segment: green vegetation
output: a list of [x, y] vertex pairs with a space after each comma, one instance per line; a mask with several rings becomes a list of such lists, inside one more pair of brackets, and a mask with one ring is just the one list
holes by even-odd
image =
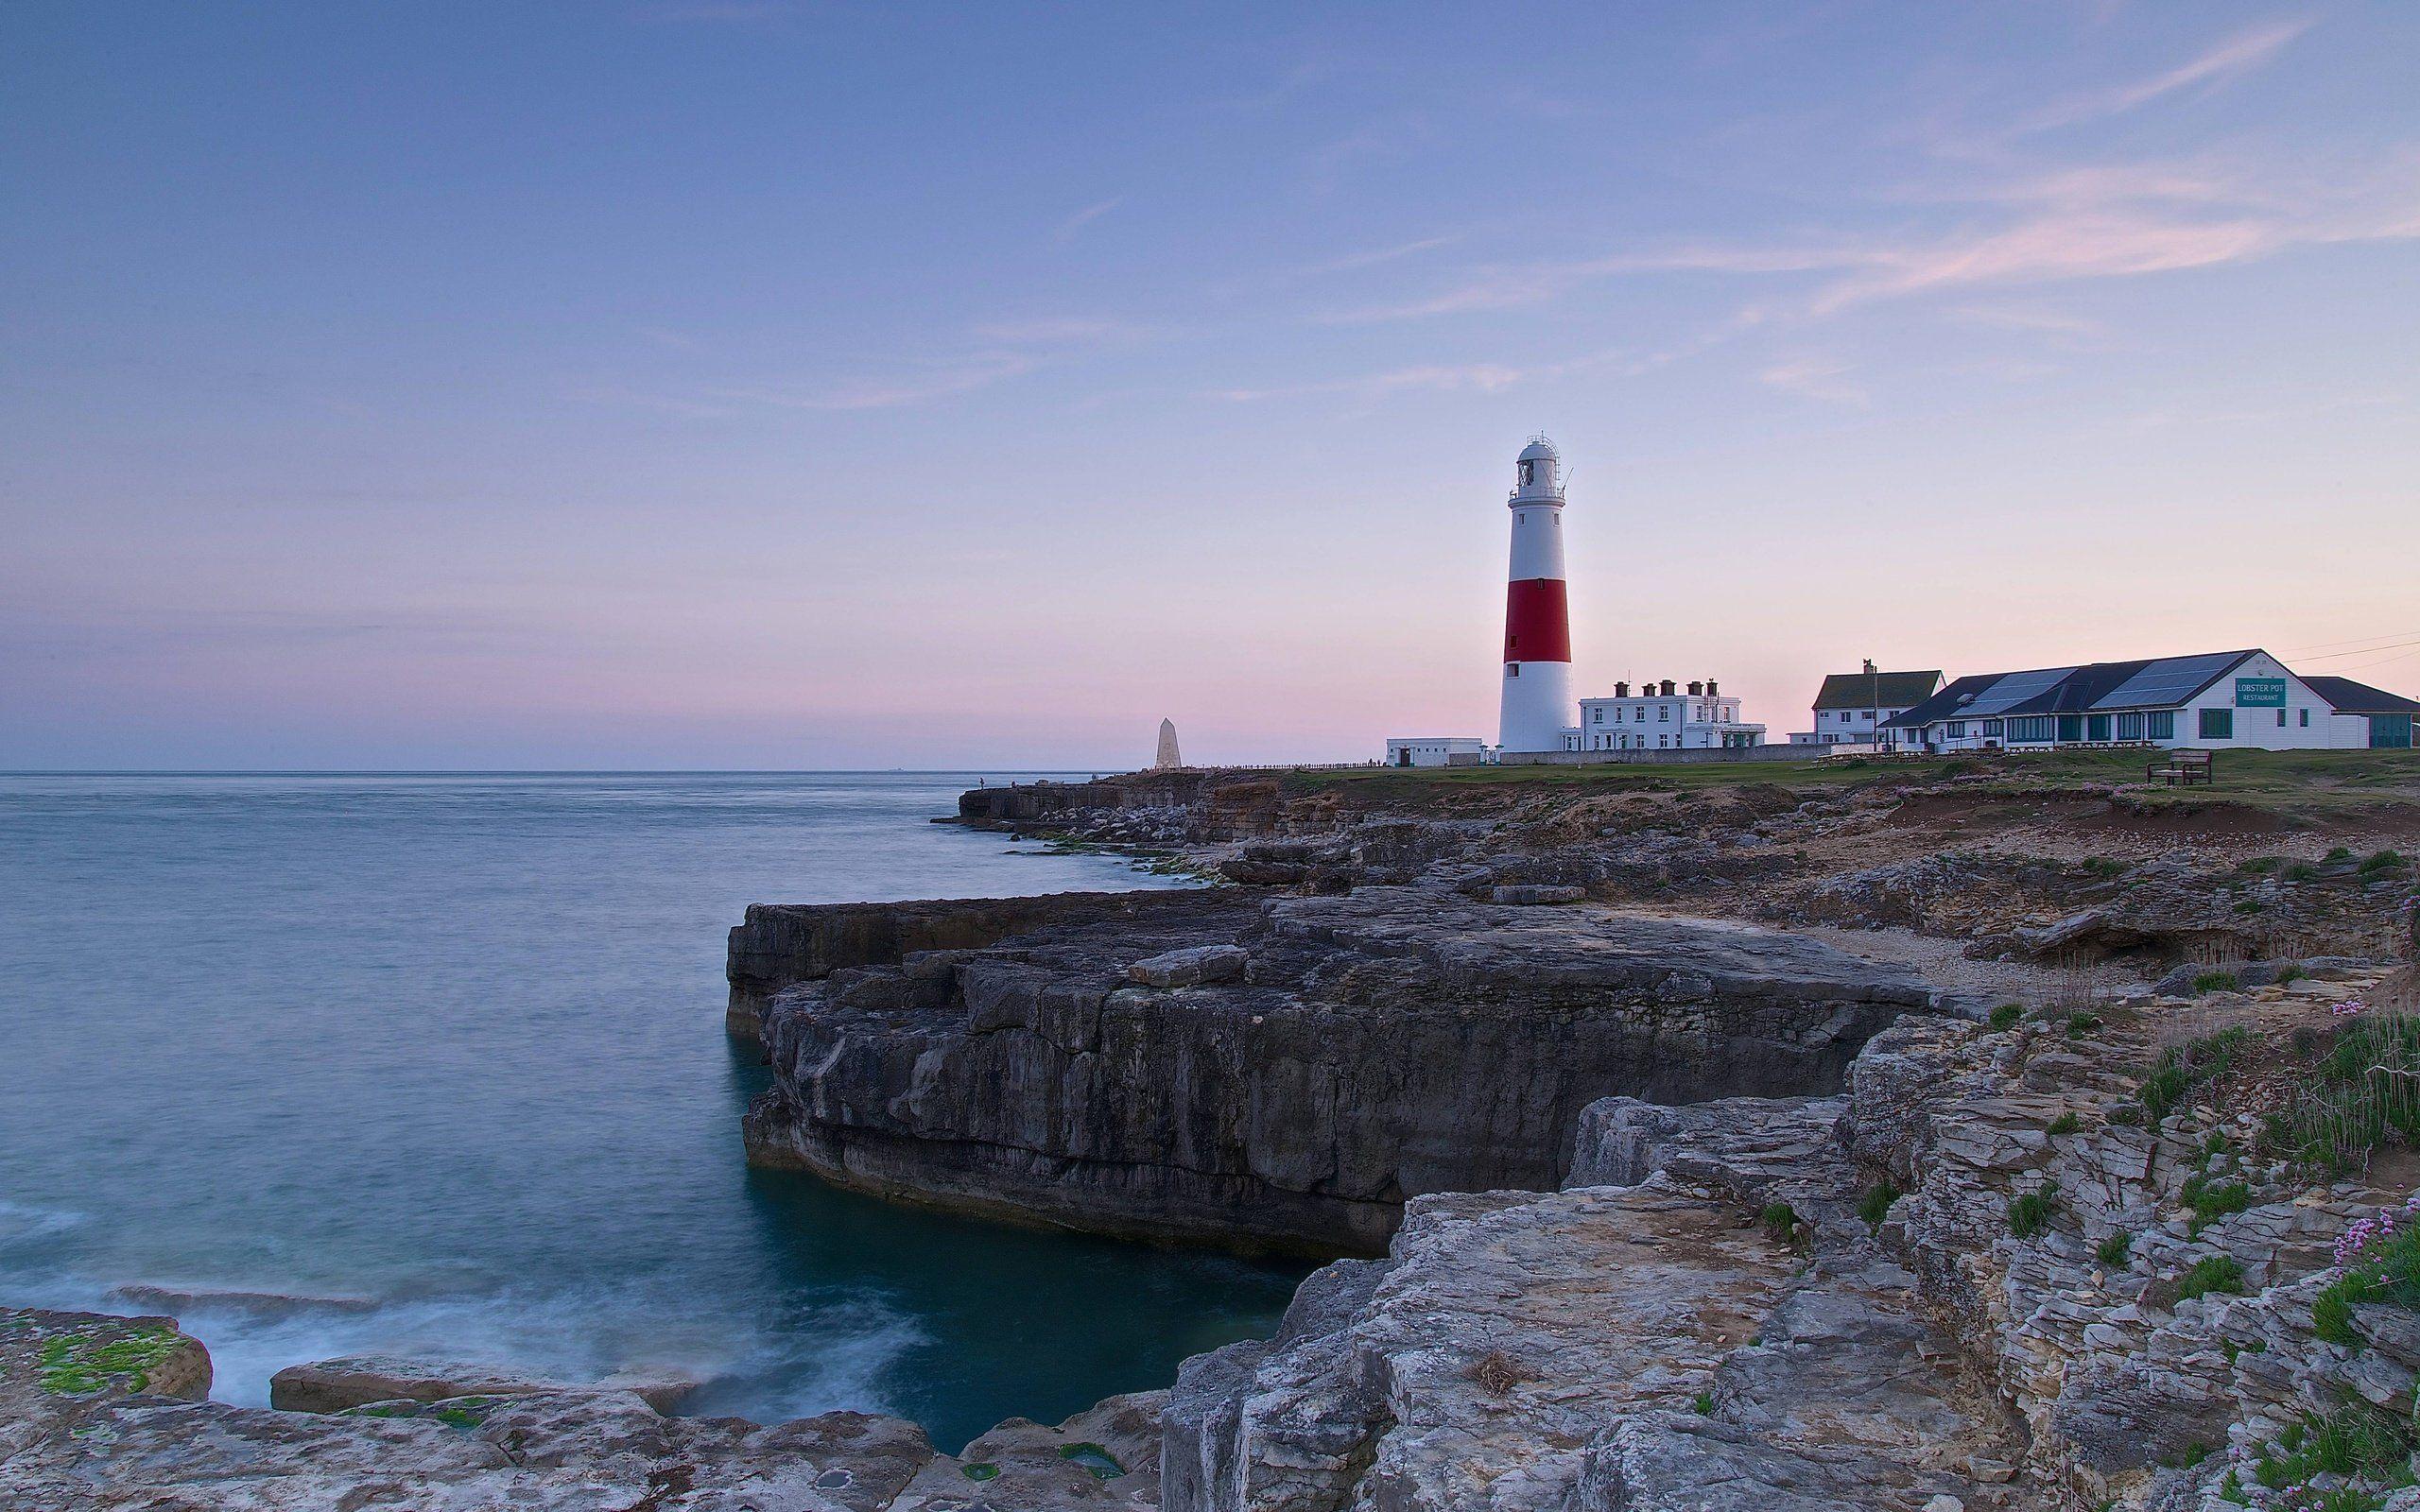
[[1886, 1179], [1868, 1189], [1861, 1199], [1858, 1209], [1858, 1216], [1872, 1228], [1878, 1228], [1886, 1219], [1890, 1209], [1905, 1193]]
[[2282, 858], [2271, 856], [2248, 859], [2238, 864], [2238, 869], [2248, 874], [2262, 875], [2275, 872], [2283, 864]]
[[2294, 883], [2308, 883], [2318, 879], [2319, 873], [2315, 867], [2305, 863], [2297, 863], [2287, 868], [2283, 874], [2284, 880]]
[[2239, 986], [2239, 977], [2236, 971], [2221, 970], [2214, 970], [2199, 973], [2192, 979], [2191, 989], [2197, 995], [2235, 989]]
[[2246, 899], [2237, 902], [2233, 906], [2233, 912], [2238, 915], [2256, 915], [2264, 911], [2264, 905], [2256, 900]]
[[2313, 1333], [2321, 1339], [2356, 1350], [2365, 1342], [2354, 1320], [2353, 1308], [2360, 1304], [2385, 1304], [2420, 1312], [2420, 1225], [2394, 1233], [2366, 1248], [2320, 1293], [2313, 1305]]
[[2153, 1119], [2165, 1117], [2197, 1086], [2223, 1077], [2250, 1042], [2250, 1029], [2238, 1024], [2203, 1040], [2172, 1047], [2165, 1052], [2137, 1093], [2139, 1102]]
[[2003, 1005], [1992, 1010], [1987, 1022], [1993, 1031], [2005, 1031], [2014, 1026], [2023, 1018], [2024, 1010], [2022, 1005], [2013, 1003]]
[[1700, 1391], [1692, 1399], [1692, 1408], [1699, 1415], [1710, 1415], [1715, 1407], [1711, 1392]]
[[2363, 860], [2358, 871], [2364, 876], [2381, 875], [2390, 871], [2404, 869], [2411, 865], [2409, 860], [2391, 848], [2379, 850]]
[[[2375, 1512], [2386, 1502], [2385, 1492], [2414, 1484], [2408, 1459], [2413, 1447], [2413, 1428], [2399, 1415], [2389, 1415], [2359, 1401], [2349, 1401], [2325, 1415], [2308, 1415], [2289, 1426], [2254, 1464], [2254, 1477], [2260, 1486], [2278, 1491], [2302, 1490], [2309, 1497], [2291, 1503], [2330, 1512]], [[2350, 1483], [2322, 1495], [2309, 1486], [2314, 1478], [2324, 1475], [2346, 1477]]]
[[2325, 863], [2339, 864], [2354, 860], [2354, 853], [2349, 848], [2340, 845], [2326, 852], [2323, 859]]
[[1288, 791], [1301, 793], [1346, 789], [1396, 796], [1463, 793], [1522, 786], [1577, 792], [1703, 791], [1745, 785], [1770, 785], [1795, 792], [1843, 790], [1875, 782], [1916, 787], [1988, 769], [1993, 776], [1962, 784], [1958, 791], [1984, 796], [2129, 785], [2128, 804], [2143, 810], [2202, 810], [2221, 805], [2322, 816], [2420, 799], [2420, 750], [2226, 751], [2214, 788], [2143, 788], [2143, 753], [2135, 750], [2067, 750], [2003, 756], [1985, 766], [1964, 758], [1908, 758], [1871, 762], [1824, 761], [1732, 762], [1682, 765], [1528, 765], [1408, 769], [1378, 767], [1288, 771], [1281, 778]]
[[1798, 1216], [1788, 1203], [1776, 1201], [1764, 1206], [1759, 1214], [1759, 1221], [1766, 1233], [1777, 1242], [1789, 1244], [1795, 1237], [1799, 1222]]
[[2223, 1254], [2213, 1254], [2197, 1261], [2177, 1281], [2178, 1301], [2189, 1300], [2214, 1294], [2239, 1295], [2244, 1291], [2244, 1275], [2240, 1265], [2233, 1257]]
[[2055, 1182], [2046, 1182], [2040, 1190], [2014, 1197], [2008, 1206], [2007, 1216], [2012, 1235], [2019, 1240], [2035, 1238], [2047, 1230], [2059, 1207], [2059, 1190]]
[[2405, 1014], [2367, 1014], [2346, 1020], [2323, 1056], [2301, 1077], [2285, 1107], [2267, 1120], [2261, 1142], [2267, 1152], [2333, 1175], [2356, 1169], [2391, 1136], [2420, 1145], [2420, 1017]]
[[2102, 1265], [2114, 1269], [2122, 1269], [2131, 1265], [2132, 1233], [2125, 1230], [2118, 1230], [2106, 1237], [2096, 1249], [2096, 1257]]
[[962, 1465], [961, 1473], [968, 1479], [979, 1482], [991, 1480], [1000, 1474], [1000, 1467], [994, 1462], [979, 1461]]
[[2102, 1026], [2103, 1019], [2086, 1010], [2078, 1009], [2070, 1012], [2066, 1022], [2066, 1036], [2071, 1040], [2081, 1040], [2088, 1037], [2091, 1032]]
[[2081, 1121], [2076, 1112], [2070, 1109], [2061, 1113], [2047, 1125], [2047, 1132], [2053, 1137], [2076, 1133], [2081, 1125]]
[[172, 1329], [154, 1327], [123, 1329], [105, 1327], [57, 1335], [43, 1342], [39, 1356], [41, 1384], [45, 1391], [66, 1395], [86, 1395], [101, 1391], [112, 1381], [121, 1381], [132, 1392], [147, 1389], [151, 1372], [173, 1357], [181, 1347], [181, 1336]]
[[2091, 875], [2103, 878], [2114, 878], [2124, 873], [2128, 869], [2124, 864], [2110, 857], [2093, 856], [2081, 863], [2081, 868]]

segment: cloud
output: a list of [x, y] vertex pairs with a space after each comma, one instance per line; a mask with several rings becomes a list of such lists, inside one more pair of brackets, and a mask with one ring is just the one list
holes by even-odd
[[1092, 345], [1140, 338], [1153, 334], [1149, 327], [1113, 318], [1083, 317], [1042, 317], [984, 322], [973, 328], [977, 340], [1009, 346], [1065, 347]]
[[1921, 203], [1973, 206], [1966, 223], [1929, 232], [1816, 236], [1761, 244], [1703, 244], [1616, 252], [1590, 258], [1482, 265], [1440, 290], [1407, 301], [1330, 312], [1314, 318], [1328, 323], [1375, 322], [1507, 310], [1548, 303], [1595, 280], [1665, 273], [1699, 273], [1765, 279], [1806, 274], [1822, 275], [1790, 310], [1801, 318], [1828, 316], [1866, 302], [1942, 292], [2133, 277], [2244, 263], [2302, 246], [2420, 238], [2420, 174], [2410, 152], [2383, 168], [2331, 181], [2308, 163], [2112, 163], [2016, 173], [1915, 198]]
[[1757, 374], [1759, 381], [1768, 386], [1806, 397], [1832, 403], [1863, 405], [1870, 400], [1866, 389], [1844, 377], [1854, 369], [1852, 366], [1809, 358], [1797, 358], [1775, 364]]
[[818, 411], [861, 411], [915, 405], [969, 392], [1035, 370], [1042, 359], [1025, 352], [1003, 352], [976, 354], [919, 372], [886, 378], [860, 378], [821, 385], [730, 387], [709, 390], [714, 397], [780, 408]]
[[1112, 211], [1123, 202], [1123, 197], [1115, 197], [1083, 207], [1063, 220], [1054, 231], [1054, 239], [1062, 243], [1068, 242], [1086, 226]]
[[1525, 369], [1493, 362], [1458, 365], [1424, 365], [1345, 378], [1265, 388], [1234, 388], [1215, 391], [1211, 397], [1237, 403], [1337, 394], [1374, 396], [1407, 390], [1495, 392], [1537, 375], [1539, 369]]
[[2182, 64], [2152, 77], [2109, 89], [2072, 96], [2050, 107], [2017, 127], [2019, 134], [2047, 130], [2123, 113], [2176, 93], [2199, 87], [2217, 88], [2263, 65], [2314, 24], [2307, 18], [2270, 24], [2237, 34]]

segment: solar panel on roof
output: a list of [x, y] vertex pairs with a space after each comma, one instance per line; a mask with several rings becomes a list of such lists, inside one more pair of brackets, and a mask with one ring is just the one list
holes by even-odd
[[2181, 703], [2237, 661], [2240, 653], [2221, 653], [2155, 661], [2091, 705], [2096, 709], [2152, 707]]
[[1995, 682], [1960, 713], [1972, 716], [1989, 715], [2014, 706], [2051, 688], [2073, 672], [2075, 668], [2056, 668], [2011, 674]]

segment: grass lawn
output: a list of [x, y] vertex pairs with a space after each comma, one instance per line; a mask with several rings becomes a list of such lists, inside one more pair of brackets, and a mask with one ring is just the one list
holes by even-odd
[[[1304, 793], [1349, 787], [1373, 797], [1528, 787], [1574, 792], [1669, 791], [1763, 783], [1798, 791], [1837, 788], [1876, 782], [1918, 785], [1957, 776], [1991, 775], [1990, 786], [2020, 791], [2143, 782], [2145, 770], [2159, 755], [2150, 749], [2058, 751], [2005, 756], [1987, 761], [1970, 755], [1910, 759], [1648, 765], [1494, 766], [1410, 769], [1378, 767], [1336, 771], [1297, 771], [1284, 775], [1288, 789]], [[2141, 795], [2149, 803], [2194, 805], [2229, 801], [2265, 808], [2345, 809], [2397, 801], [2420, 804], [2420, 750], [2267, 751], [2221, 751], [2212, 787], [2150, 788]]]

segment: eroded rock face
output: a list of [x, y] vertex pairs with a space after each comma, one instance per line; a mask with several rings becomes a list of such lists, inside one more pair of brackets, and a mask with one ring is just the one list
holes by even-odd
[[[877, 1194], [1114, 1233], [1330, 1253], [1380, 1251], [1406, 1198], [1427, 1193], [1555, 1186], [1564, 1172], [1582, 1108], [1612, 1092], [1668, 1101], [1835, 1090], [1864, 1040], [1930, 994], [1910, 973], [1757, 928], [1624, 916], [1593, 906], [1496, 907], [1434, 889], [1366, 888], [1345, 898], [1257, 898], [1213, 890], [1143, 915], [1094, 917], [970, 951], [928, 954], [787, 988], [769, 1007], [766, 1039], [777, 1083], [749, 1112], [750, 1156]], [[1190, 985], [1150, 988], [1132, 980], [1137, 962], [1152, 976]]]
[[[1591, 1110], [1589, 1138], [1618, 1143], [1626, 1185], [1416, 1198], [1386, 1261], [1343, 1263], [1313, 1277], [1274, 1340], [1236, 1346], [1186, 1362], [1166, 1414], [1164, 1504], [1170, 1512], [1339, 1512], [1342, 1509], [1618, 1512], [1916, 1512], [1942, 1495], [1976, 1509], [2046, 1506], [2029, 1487], [2008, 1484], [2020, 1443], [2009, 1420], [1925, 1317], [1912, 1275], [1885, 1257], [1852, 1211], [1856, 1171], [1835, 1137], [1839, 1099], [1720, 1101], [1673, 1110], [1616, 1098]], [[1761, 1210], [1785, 1201], [1802, 1224], [1762, 1223]]]

